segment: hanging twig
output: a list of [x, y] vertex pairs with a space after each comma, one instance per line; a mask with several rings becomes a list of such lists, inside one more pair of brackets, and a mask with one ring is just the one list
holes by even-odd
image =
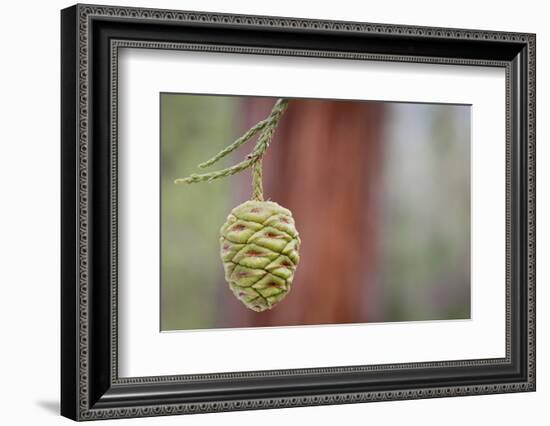
[[192, 183], [210, 181], [220, 178], [233, 175], [253, 166], [253, 199], [263, 201], [262, 176], [262, 158], [272, 139], [276, 128], [282, 115], [286, 110], [288, 106], [288, 99], [279, 99], [275, 104], [269, 116], [252, 127], [248, 131], [235, 141], [212, 158], [199, 165], [200, 168], [208, 167], [223, 158], [248, 141], [258, 133], [260, 134], [253, 150], [246, 158], [246, 159], [235, 165], [218, 171], [201, 174], [192, 174], [185, 178], [180, 178], [175, 180], [175, 184], [186, 183]]
[[205, 168], [210, 166], [218, 161], [227, 155], [235, 150], [243, 144], [248, 141], [260, 131], [264, 129], [270, 120], [266, 119], [261, 121], [251, 128], [243, 135], [235, 141], [212, 158], [198, 165], [199, 168]]

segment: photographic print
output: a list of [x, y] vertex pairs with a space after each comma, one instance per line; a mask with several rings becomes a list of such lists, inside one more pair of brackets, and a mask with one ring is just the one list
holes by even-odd
[[398, 322], [403, 321], [465, 320], [470, 318], [470, 129], [471, 105], [416, 103], [160, 93], [160, 204], [161, 230], [160, 313], [161, 331], [256, 327]]

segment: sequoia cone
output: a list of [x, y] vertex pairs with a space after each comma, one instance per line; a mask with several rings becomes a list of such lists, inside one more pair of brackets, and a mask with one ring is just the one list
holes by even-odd
[[224, 264], [225, 278], [236, 297], [250, 309], [259, 312], [270, 309], [283, 299], [289, 293], [295, 270], [299, 261], [299, 248], [300, 240], [290, 211], [271, 201], [247, 201], [233, 209], [220, 231], [221, 255]]

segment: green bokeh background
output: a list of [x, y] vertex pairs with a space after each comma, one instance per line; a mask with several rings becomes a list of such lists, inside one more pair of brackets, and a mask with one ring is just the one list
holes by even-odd
[[237, 99], [229, 97], [195, 96], [162, 94], [161, 100], [161, 329], [200, 328], [213, 324], [217, 308], [215, 301], [220, 275], [218, 232], [231, 206], [228, 196], [230, 181], [225, 179], [212, 184], [191, 185], [183, 187], [173, 183], [174, 178], [186, 173], [195, 172], [198, 164], [224, 147], [234, 134]]

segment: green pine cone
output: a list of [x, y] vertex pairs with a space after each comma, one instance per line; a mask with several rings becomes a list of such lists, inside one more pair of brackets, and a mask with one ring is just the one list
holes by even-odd
[[247, 201], [233, 209], [220, 231], [221, 255], [224, 264], [225, 278], [236, 297], [252, 310], [259, 312], [271, 309], [288, 294], [299, 259], [298, 252], [300, 241], [291, 212], [274, 202], [268, 201]]

